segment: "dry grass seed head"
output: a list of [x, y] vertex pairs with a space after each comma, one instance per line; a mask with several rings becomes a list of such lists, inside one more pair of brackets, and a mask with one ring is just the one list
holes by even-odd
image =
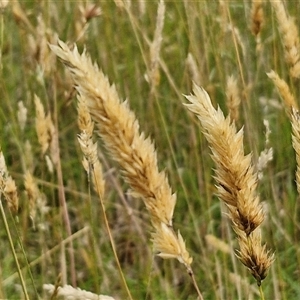
[[275, 11], [279, 26], [279, 29], [281, 33], [285, 52], [285, 57], [286, 61], [290, 66], [290, 75], [295, 78], [299, 78], [300, 74], [300, 58], [299, 49], [300, 51], [299, 44], [299, 35], [298, 30], [293, 18], [290, 17], [286, 11], [284, 5], [282, 1], [270, 1]]
[[94, 128], [94, 124], [92, 120], [87, 106], [85, 101], [83, 97], [78, 96], [78, 124], [79, 128], [81, 131], [85, 131], [88, 135], [92, 136], [92, 135]]
[[289, 88], [288, 84], [282, 79], [279, 76], [276, 72], [272, 70], [271, 72], [267, 73], [267, 76], [272, 80], [278, 91], [281, 97], [288, 112], [290, 113], [292, 107], [298, 109], [298, 105], [294, 97]]
[[97, 148], [97, 143], [93, 143], [92, 136], [94, 128], [94, 123], [92, 120], [84, 98], [78, 95], [78, 125], [81, 131], [81, 132], [78, 136], [78, 140], [82, 151], [84, 155], [83, 165], [89, 176], [92, 170], [92, 178], [95, 189], [102, 197], [104, 196], [105, 182], [104, 183], [102, 168], [99, 160], [97, 151], [98, 147]]
[[160, 80], [159, 67], [159, 55], [163, 38], [162, 39], [162, 34], [164, 23], [165, 9], [165, 5], [163, 0], [160, 0], [158, 7], [157, 14], [157, 18], [156, 25], [153, 42], [151, 43], [150, 48], [150, 72], [149, 77], [152, 89], [153, 89], [158, 85]]
[[297, 167], [296, 172], [296, 180], [297, 190], [300, 195], [300, 116], [299, 111], [294, 108], [292, 110], [291, 120], [292, 126], [292, 142], [294, 150], [295, 150], [296, 156]]
[[71, 51], [64, 43], [60, 41], [58, 46], [51, 45], [52, 50], [62, 59], [64, 63], [70, 70], [77, 89], [81, 97], [85, 99], [86, 104], [96, 125], [98, 132], [110, 154], [121, 166], [123, 176], [132, 188], [132, 195], [143, 198], [146, 207], [149, 212], [154, 229], [153, 240], [155, 251], [159, 252], [161, 257], [175, 257], [187, 266], [191, 264], [191, 259], [186, 249], [181, 234], [175, 235], [172, 228], [172, 221], [174, 209], [176, 201], [176, 194], [172, 194], [167, 178], [164, 172], [159, 172], [157, 164], [157, 155], [153, 144], [149, 138], [145, 138], [144, 134], [139, 132], [139, 124], [133, 112], [130, 110], [126, 101], [121, 102], [116, 91], [115, 86], [109, 84], [108, 80], [99, 69], [96, 64], [92, 64], [91, 59], [84, 53], [80, 55], [76, 47]]
[[114, 300], [114, 298], [109, 296], [103, 295], [98, 295], [88, 291], [82, 290], [79, 288], [75, 288], [69, 285], [59, 286], [58, 287], [51, 284], [43, 284], [43, 289], [49, 297], [53, 298], [53, 296], [58, 299], [72, 299], [77, 300], [75, 299], [96, 300]]
[[18, 121], [21, 131], [25, 131], [24, 130], [26, 124], [27, 118], [27, 109], [24, 105], [23, 101], [19, 101], [18, 104], [18, 108], [17, 115]]
[[24, 176], [24, 183], [25, 189], [29, 202], [29, 213], [30, 217], [34, 222], [36, 214], [36, 209], [37, 199], [38, 199], [40, 194], [37, 186], [31, 173], [27, 171], [25, 175]]
[[143, 198], [146, 206], [150, 213], [153, 224], [160, 224], [160, 221], [171, 226], [176, 197], [172, 192], [164, 172], [159, 172], [157, 166], [157, 161], [156, 152], [153, 144], [149, 138], [145, 138], [144, 134], [139, 132], [139, 125], [134, 114], [129, 108], [127, 102], [121, 102], [116, 91], [115, 87], [110, 85], [108, 80], [96, 65], [92, 64], [91, 59], [84, 53], [80, 55], [76, 47], [71, 52], [65, 43], [59, 42], [59, 47], [55, 46], [51, 46], [52, 50], [60, 57], [71, 72], [79, 93], [85, 100], [99, 133], [111, 155], [120, 165], [125, 178], [132, 188], [134, 196], [138, 196]]
[[9, 208], [13, 213], [17, 213], [19, 204], [19, 199], [15, 182], [9, 174], [7, 168], [4, 156], [2, 151], [0, 149], [0, 194], [3, 194], [7, 202]]
[[257, 37], [260, 34], [264, 21], [263, 5], [263, 1], [261, 0], [254, 0], [252, 1], [251, 14], [251, 31], [253, 35]]
[[49, 130], [49, 117], [50, 116], [46, 117], [44, 109], [44, 107], [41, 102], [40, 98], [36, 95], [34, 95], [34, 99], [36, 111], [36, 115], [35, 122], [36, 129], [38, 140], [42, 148], [42, 154], [44, 154], [48, 150], [50, 141]]
[[237, 79], [233, 76], [229, 76], [227, 80], [226, 92], [227, 102], [227, 106], [229, 110], [230, 115], [233, 120], [237, 121], [239, 117], [239, 108], [241, 101], [241, 99], [239, 93], [238, 84]]
[[203, 132], [210, 145], [212, 153], [212, 157], [216, 165], [215, 178], [218, 184], [217, 188], [218, 196], [228, 206], [232, 220], [237, 226], [248, 234], [261, 224], [264, 218], [263, 210], [256, 192], [257, 180], [257, 176], [251, 163], [251, 155], [244, 155], [243, 140], [243, 130], [237, 131], [229, 116], [226, 120], [220, 108], [216, 110], [212, 105], [210, 98], [204, 89], [194, 85], [194, 95], [185, 97], [190, 101], [190, 104], [186, 104], [189, 110], [196, 114], [201, 123]]
[[179, 231], [178, 232], [177, 237], [172, 228], [161, 222], [161, 227], [157, 227], [155, 232], [151, 234], [155, 251], [159, 252], [158, 256], [168, 259], [170, 258], [174, 258], [185, 265], [188, 270], [192, 262], [192, 258], [186, 249], [185, 243]]
[[241, 231], [235, 228], [238, 238], [240, 249], [235, 252], [240, 261], [248, 268], [250, 272], [256, 280], [259, 287], [261, 284], [262, 280], [266, 278], [269, 269], [274, 260], [274, 255], [270, 251], [266, 249], [266, 245], [261, 246], [261, 233], [259, 229], [252, 232], [251, 235], [247, 236]]

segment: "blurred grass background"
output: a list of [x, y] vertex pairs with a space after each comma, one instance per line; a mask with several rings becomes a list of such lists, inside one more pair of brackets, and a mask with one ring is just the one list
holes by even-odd
[[[160, 71], [158, 84], [153, 93], [146, 76], [150, 68], [150, 46], [156, 27], [157, 1], [133, 1], [129, 7], [121, 1], [44, 1], [12, 1], [1, 8], [0, 131], [0, 144], [10, 173], [16, 181], [19, 190], [20, 206], [17, 215], [12, 215], [4, 203], [20, 264], [24, 268], [25, 260], [17, 240], [19, 234], [29, 263], [38, 260], [32, 266], [34, 284], [41, 298], [45, 297], [42, 290], [42, 283], [55, 283], [60, 272], [66, 274], [66, 281], [70, 283], [69, 264], [67, 250], [69, 244], [61, 243], [68, 237], [59, 210], [57, 174], [50, 172], [36, 136], [34, 94], [38, 95], [57, 126], [59, 134], [59, 148], [65, 192], [73, 233], [79, 232], [73, 241], [78, 287], [97, 293], [107, 294], [123, 300], [125, 295], [121, 287], [107, 235], [104, 229], [99, 203], [93, 192], [81, 163], [82, 155], [77, 140], [78, 129], [77, 124], [76, 95], [69, 76], [62, 65], [51, 52], [47, 43], [56, 43], [58, 37], [71, 45], [76, 42], [81, 52], [84, 48], [116, 87], [121, 98], [128, 100], [140, 123], [141, 130], [151, 137], [157, 147], [160, 169], [166, 169], [172, 188], [178, 195], [173, 227], [180, 230], [194, 259], [193, 268], [198, 283], [205, 299], [258, 299], [257, 290], [254, 279], [233, 255], [220, 251], [217, 247], [206, 242], [206, 234], [214, 235], [234, 249], [237, 243], [221, 204], [214, 194], [213, 166], [209, 149], [197, 121], [181, 104], [186, 101], [182, 95], [191, 93], [193, 81], [203, 86], [209, 93], [213, 101], [227, 114], [226, 97], [226, 83], [230, 75], [235, 75], [239, 84], [241, 101], [238, 128], [244, 127], [246, 153], [252, 152], [254, 164], [265, 145], [265, 129], [263, 119], [270, 122], [270, 145], [274, 151], [273, 160], [269, 163], [259, 184], [259, 191], [268, 215], [263, 226], [263, 239], [276, 255], [276, 260], [263, 284], [266, 299], [300, 299], [299, 275], [299, 200], [294, 181], [296, 165], [291, 140], [291, 127], [289, 119], [273, 84], [265, 73], [273, 69], [288, 82], [296, 98], [299, 94], [299, 80], [290, 79], [275, 15], [269, 2], [263, 2], [264, 21], [259, 43], [251, 32], [251, 1], [167, 1], [160, 56]], [[99, 153], [106, 175], [106, 208], [124, 274], [134, 299], [195, 299], [196, 295], [188, 275], [178, 262], [170, 260], [163, 261], [151, 252], [150, 225], [143, 203], [128, 197], [128, 187], [123, 182], [117, 167], [104, 150]], [[5, 232], [1, 225], [0, 270], [0, 299], [19, 299], [23, 297]], [[45, 202], [38, 210], [34, 222], [29, 216], [29, 204], [24, 188], [24, 174], [29, 170], [33, 174]], [[286, 8], [299, 27], [300, 4], [296, 1], [286, 1]], [[17, 115], [20, 100], [27, 109], [27, 120], [23, 130], [20, 126]], [[37, 297], [27, 271], [23, 270], [31, 300]], [[87, 13], [92, 7], [101, 9], [101, 15], [89, 18]], [[194, 73], [187, 59], [189, 54], [194, 60]]]

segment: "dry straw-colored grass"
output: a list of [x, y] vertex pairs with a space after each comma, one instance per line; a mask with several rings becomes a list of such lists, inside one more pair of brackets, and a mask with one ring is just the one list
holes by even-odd
[[102, 198], [104, 198], [105, 183], [104, 181], [102, 169], [98, 156], [97, 149], [97, 144], [93, 142], [92, 137], [94, 129], [94, 124], [92, 120], [86, 104], [83, 99], [79, 95], [78, 100], [78, 125], [81, 131], [81, 132], [78, 136], [78, 140], [82, 151], [84, 155], [83, 165], [85, 169], [89, 176], [91, 176], [95, 189], [99, 193]]
[[231, 118], [236, 121], [239, 119], [239, 109], [241, 101], [239, 88], [238, 87], [238, 83], [237, 79], [233, 76], [229, 76], [227, 80], [226, 91], [227, 102], [227, 106], [229, 110]]
[[87, 300], [114, 300], [114, 298], [106, 295], [98, 295], [88, 291], [82, 290], [78, 288], [75, 288], [69, 285], [66, 285], [62, 287], [58, 287], [51, 284], [45, 284], [44, 283], [43, 288], [50, 300], [51, 299], [60, 299]]
[[273, 70], [268, 73], [267, 74], [267, 75], [273, 82], [277, 89], [279, 93], [288, 112], [290, 112], [292, 108], [292, 107], [297, 108], [298, 108], [297, 102], [296, 102], [295, 98], [291, 92], [289, 86], [286, 81], [279, 77], [279, 75]]
[[300, 52], [299, 33], [295, 21], [286, 11], [283, 1], [270, 1], [272, 5], [276, 15], [278, 23], [279, 30], [281, 34], [282, 38], [282, 42], [284, 47], [286, 61], [290, 67], [290, 73], [291, 77], [295, 78], [299, 78], [300, 74], [300, 55], [299, 50]]
[[235, 125], [229, 117], [225, 118], [220, 108], [216, 110], [213, 106], [209, 96], [205, 90], [198, 86], [194, 85], [194, 94], [186, 97], [190, 103], [186, 105], [188, 109], [194, 113], [200, 121], [204, 135], [209, 143], [212, 153], [212, 157], [216, 166], [215, 175], [215, 179], [217, 183], [217, 196], [224, 202], [228, 208], [233, 227], [238, 237], [240, 249], [237, 253], [238, 257], [256, 279], [259, 286], [261, 285], [261, 281], [265, 278], [268, 270], [274, 259], [274, 255], [270, 254], [265, 245], [261, 246], [261, 239], [260, 226], [264, 219], [264, 212], [257, 193], [257, 175], [251, 162], [251, 155], [244, 155], [243, 138], [243, 129], [237, 131]]
[[15, 181], [11, 176], [8, 171], [3, 153], [0, 147], [0, 196], [4, 195], [5, 199], [7, 202], [9, 208], [13, 213], [17, 213], [19, 205], [19, 198]]
[[72, 52], [65, 43], [59, 41], [59, 46], [51, 45], [51, 48], [69, 69], [71, 73], [81, 100], [84, 100], [95, 124], [98, 132], [113, 159], [119, 163], [124, 177], [131, 187], [133, 196], [142, 198], [150, 214], [151, 219], [154, 231], [152, 235], [154, 249], [162, 258], [175, 258], [185, 265], [191, 275], [191, 265], [192, 259], [187, 250], [183, 239], [180, 233], [175, 233], [172, 222], [173, 214], [176, 201], [176, 194], [172, 193], [165, 173], [158, 170], [156, 152], [153, 143], [139, 131], [139, 125], [134, 113], [130, 110], [127, 102], [121, 102], [114, 86], [110, 85], [107, 78], [91, 60], [85, 52], [81, 56], [75, 46]]
[[296, 180], [297, 190], [300, 195], [300, 116], [299, 111], [294, 108], [293, 107], [291, 115], [292, 133], [292, 142], [294, 150], [295, 150], [296, 156], [297, 167], [296, 172]]
[[[299, 229], [297, 197], [291, 178], [294, 170], [286, 151], [290, 146], [288, 121], [292, 123], [292, 140], [296, 155], [296, 187], [300, 194], [300, 119], [297, 101], [300, 66], [298, 20], [291, 17], [287, 9], [298, 12], [290, 2], [254, 0], [243, 5], [221, 0], [212, 5], [206, 0], [202, 6], [196, 1], [166, 3], [162, 0], [155, 2], [140, 1], [105, 1], [98, 5], [71, 2], [67, 5], [40, 1], [34, 6], [18, 1], [0, 1], [2, 30], [1, 47], [3, 114], [3, 148], [6, 153], [8, 168], [0, 150], [0, 210], [8, 243], [3, 238], [3, 282], [0, 289], [0, 299], [9, 298], [17, 289], [13, 287], [16, 274], [10, 274], [16, 263], [25, 300], [34, 292], [37, 299], [45, 281], [61, 278], [55, 285], [44, 285], [43, 296], [51, 298], [111, 299], [98, 293], [106, 291], [116, 297], [123, 292], [121, 285], [127, 289], [127, 298], [184, 298], [191, 297], [191, 288], [175, 264], [143, 258], [148, 250], [143, 228], [148, 219], [140, 217], [143, 213], [131, 206], [133, 199], [125, 196], [113, 172], [107, 172], [108, 180], [105, 186], [97, 144], [93, 136], [97, 132], [111, 157], [119, 164], [122, 175], [131, 188], [131, 196], [142, 198], [151, 218], [153, 249], [161, 258], [175, 258], [185, 266], [201, 299], [259, 298], [264, 300], [261, 284], [271, 267], [271, 279], [264, 283], [267, 299], [292, 298], [298, 291], [296, 284], [299, 265], [297, 258], [299, 243], [297, 235]], [[165, 172], [159, 171], [156, 151], [153, 142], [143, 134], [138, 122], [127, 102], [120, 99], [114, 86], [91, 60], [85, 51], [81, 53], [61, 42], [55, 47], [58, 35], [81, 46], [85, 44], [99, 55], [105, 69], [117, 78], [124, 69], [126, 76], [117, 82], [129, 98], [137, 103], [156, 134], [162, 130], [155, 125], [161, 123], [166, 132], [155, 137], [163, 146], [167, 159], [165, 163], [174, 173], [171, 181], [180, 182], [178, 190], [187, 200], [178, 205], [187, 211], [178, 217], [185, 232], [184, 237], [173, 228], [173, 217], [177, 196], [171, 188]], [[232, 234], [215, 209], [210, 174], [212, 161], [205, 159], [206, 141], [197, 137], [197, 123], [190, 123], [180, 103], [183, 91], [189, 90], [192, 81], [218, 97], [218, 102], [226, 101], [229, 116], [225, 118], [220, 108], [214, 109], [207, 92], [195, 85], [187, 107], [198, 116], [214, 160], [217, 195], [227, 208], [227, 215], [231, 220], [237, 243], [232, 239]], [[81, 179], [86, 178], [78, 166], [76, 147], [72, 144], [76, 133], [83, 156], [83, 166], [99, 198], [97, 203]], [[78, 133], [71, 118], [61, 117], [60, 112], [75, 113], [70, 104], [74, 91], [78, 93]], [[237, 245], [236, 256], [254, 277], [259, 288], [240, 273], [232, 250]], [[282, 107], [273, 105], [277, 100], [269, 99], [273, 89], [272, 81], [281, 96], [290, 120], [282, 113]], [[260, 155], [256, 163], [243, 151], [244, 128], [251, 149]], [[60, 57], [72, 75], [67, 77], [68, 83], [62, 80], [55, 55]], [[263, 242], [262, 225], [265, 221], [265, 239], [271, 242], [277, 254], [277, 263], [272, 265], [275, 257]], [[265, 149], [260, 153], [262, 120], [258, 116], [263, 117], [266, 130]], [[25, 261], [28, 257], [35, 278], [29, 283]], [[184, 238], [193, 246], [195, 263], [191, 269], [192, 258], [186, 247]], [[126, 281], [115, 280], [116, 265], [122, 275], [126, 269]], [[202, 298], [193, 274], [195, 270], [205, 292]], [[116, 191], [122, 198], [123, 203], [108, 203]], [[64, 98], [62, 88], [69, 90], [71, 77], [76, 87]], [[265, 206], [271, 213], [268, 219], [259, 197], [269, 199]], [[131, 240], [131, 233], [136, 231], [143, 241]], [[10, 28], [18, 32], [11, 41]], [[44, 172], [43, 159], [48, 163], [48, 172]], [[86, 249], [80, 246], [91, 242], [93, 246]], [[15, 57], [21, 58], [19, 66], [14, 64]], [[103, 212], [99, 226], [98, 208]], [[75, 288], [77, 284], [94, 293]], [[24, 190], [18, 188], [19, 181], [23, 180]], [[258, 184], [265, 184], [259, 196]], [[239, 131], [235, 122], [246, 126]], [[24, 242], [24, 258], [19, 260]], [[32, 126], [35, 106], [35, 132]], [[196, 147], [202, 150], [201, 154], [193, 152]], [[145, 96], [147, 105], [139, 101]], [[40, 150], [41, 160], [35, 158]], [[167, 296], [156, 296], [157, 291]], [[112, 248], [106, 245], [109, 238]], [[161, 263], [162, 273], [157, 272]], [[104, 158], [105, 168], [109, 165]]]

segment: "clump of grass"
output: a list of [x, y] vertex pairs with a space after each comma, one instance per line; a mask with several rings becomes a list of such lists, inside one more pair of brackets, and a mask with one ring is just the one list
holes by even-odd
[[[102, 1], [99, 5], [73, 1], [0, 1], [0, 32], [1, 118], [0, 188], [2, 227], [0, 298], [55, 299], [70, 297], [99, 298], [100, 294], [136, 299], [191, 299], [200, 282], [201, 290], [197, 293], [200, 299], [274, 299], [293, 299], [298, 296], [299, 252], [299, 115], [298, 111], [299, 49], [297, 6], [288, 1], [255, 1], [239, 3], [232, 1], [181, 1]], [[225, 118], [219, 109], [211, 110], [202, 120], [214, 162], [209, 159], [207, 141], [198, 130], [198, 125], [182, 107], [182, 93], [190, 90], [193, 81], [207, 90], [211, 97], [230, 117]], [[58, 48], [73, 76], [63, 72], [48, 44], [55, 44], [59, 36], [81, 49], [84, 45], [101, 66], [103, 73], [87, 57], [87, 53], [77, 54], [61, 44]], [[237, 243], [226, 219], [221, 216], [212, 178], [213, 162], [216, 166], [217, 193], [231, 220], [237, 237]], [[153, 258], [149, 241], [153, 241], [154, 252], [164, 258], [175, 258], [184, 264], [194, 283], [189, 283], [179, 263]], [[108, 151], [120, 165], [120, 171], [102, 150], [102, 143], [95, 143], [94, 130], [99, 132]], [[291, 123], [293, 147], [296, 153], [296, 185], [293, 180], [295, 168], [290, 137]], [[121, 101], [115, 90], [127, 97], [140, 122], [128, 107], [128, 101]], [[266, 241], [276, 252], [276, 263], [272, 264], [273, 256], [262, 241]], [[73, 102], [74, 81], [79, 92], [77, 108]], [[279, 105], [273, 85], [277, 88], [284, 105]], [[227, 129], [216, 134], [218, 121]], [[134, 201], [132, 195], [143, 199], [147, 210], [142, 211], [143, 201]], [[250, 270], [256, 281], [244, 275], [247, 271], [242, 264]], [[237, 131], [232, 121], [244, 125], [243, 130]], [[121, 172], [131, 189], [118, 178]], [[107, 75], [116, 86], [111, 86], [103, 74]], [[58, 277], [56, 284], [43, 287], [43, 283], [54, 282]], [[149, 130], [151, 141], [141, 132]], [[158, 163], [168, 171], [159, 171]], [[18, 273], [22, 288], [17, 283]], [[282, 111], [285, 106], [288, 117]], [[171, 186], [176, 187], [176, 195]]]

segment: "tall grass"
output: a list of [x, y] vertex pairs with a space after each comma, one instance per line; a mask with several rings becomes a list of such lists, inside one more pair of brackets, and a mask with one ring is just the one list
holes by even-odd
[[[90, 300], [101, 294], [120, 299], [295, 299], [300, 297], [299, 280], [300, 250], [299, 231], [299, 115], [298, 111], [299, 83], [299, 6], [295, 2], [231, 1], [152, 1], [101, 1], [90, 3], [83, 1], [2, 1], [0, 19], [1, 79], [0, 134], [0, 208], [1, 212], [0, 299], [62, 299], [67, 293]], [[190, 107], [199, 120], [184, 105], [190, 99]]]

